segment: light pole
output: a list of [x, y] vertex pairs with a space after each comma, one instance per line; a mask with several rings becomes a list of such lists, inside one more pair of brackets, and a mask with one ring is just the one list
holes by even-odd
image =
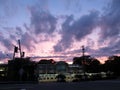
[[86, 78], [85, 75], [85, 49], [83, 44], [82, 49], [82, 60], [83, 58], [82, 62], [83, 68], [83, 72], [84, 76], [83, 74], [84, 80]]
[[85, 63], [85, 57], [84, 59], [85, 55], [85, 49], [83, 44], [82, 49], [82, 51], [83, 63]]

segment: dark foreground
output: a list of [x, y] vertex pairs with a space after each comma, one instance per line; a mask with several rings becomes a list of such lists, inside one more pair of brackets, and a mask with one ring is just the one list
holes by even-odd
[[120, 81], [116, 80], [118, 81], [111, 80], [109, 81], [90, 81], [86, 82], [72, 83], [47, 83], [31, 84], [0, 84], [0, 90], [120, 90]]

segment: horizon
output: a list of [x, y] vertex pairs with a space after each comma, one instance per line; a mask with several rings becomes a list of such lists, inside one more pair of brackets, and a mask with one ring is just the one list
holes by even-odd
[[85, 54], [97, 58], [103, 63], [108, 58], [106, 57], [116, 55], [120, 56], [120, 18], [119, 20], [120, 12], [120, 0], [83, 0], [85, 1], [79, 0], [23, 0], [25, 1], [17, 0], [0, 0], [0, 62], [6, 62], [6, 60], [10, 59], [14, 56], [13, 55], [14, 46], [18, 46], [18, 39], [22, 40], [21, 41], [21, 45], [22, 51], [26, 52], [25, 56], [27, 57], [42, 58], [52, 59], [49, 57], [51, 57], [56, 61], [60, 60], [61, 61], [72, 62], [73, 57], [80, 57], [82, 52], [81, 48], [84, 44], [85, 48]]

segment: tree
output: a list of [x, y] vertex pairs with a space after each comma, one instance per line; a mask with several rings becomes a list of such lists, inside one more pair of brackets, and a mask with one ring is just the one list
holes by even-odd
[[90, 64], [88, 67], [89, 67], [89, 71], [88, 69], [89, 72], [94, 72], [95, 73], [100, 72], [100, 61], [99, 61], [96, 59], [94, 59]]
[[75, 57], [73, 59], [73, 64], [84, 65], [86, 65], [90, 64], [93, 59], [91, 56], [87, 55], [88, 56]]
[[82, 59], [83, 61], [82, 57], [74, 57], [73, 60], [73, 64], [83, 65], [82, 64]]
[[106, 72], [111, 71], [109, 72], [114, 72], [115, 77], [116, 76], [120, 76], [120, 70], [119, 72], [120, 68], [120, 56], [110, 56], [107, 61], [106, 61], [104, 65], [104, 70], [105, 68]]

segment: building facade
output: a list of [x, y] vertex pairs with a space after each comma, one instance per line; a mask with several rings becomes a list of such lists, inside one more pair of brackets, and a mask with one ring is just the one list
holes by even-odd
[[41, 82], [52, 82], [57, 81], [57, 76], [61, 74], [65, 76], [67, 78], [65, 80], [69, 82], [75, 79], [75, 75], [81, 73], [82, 73], [82, 67], [81, 67], [78, 65], [70, 65], [63, 61], [58, 61], [60, 62], [52, 63], [44, 63], [40, 64], [42, 63], [38, 64], [37, 68], [38, 67], [37, 69], [38, 73], [38, 81]]

